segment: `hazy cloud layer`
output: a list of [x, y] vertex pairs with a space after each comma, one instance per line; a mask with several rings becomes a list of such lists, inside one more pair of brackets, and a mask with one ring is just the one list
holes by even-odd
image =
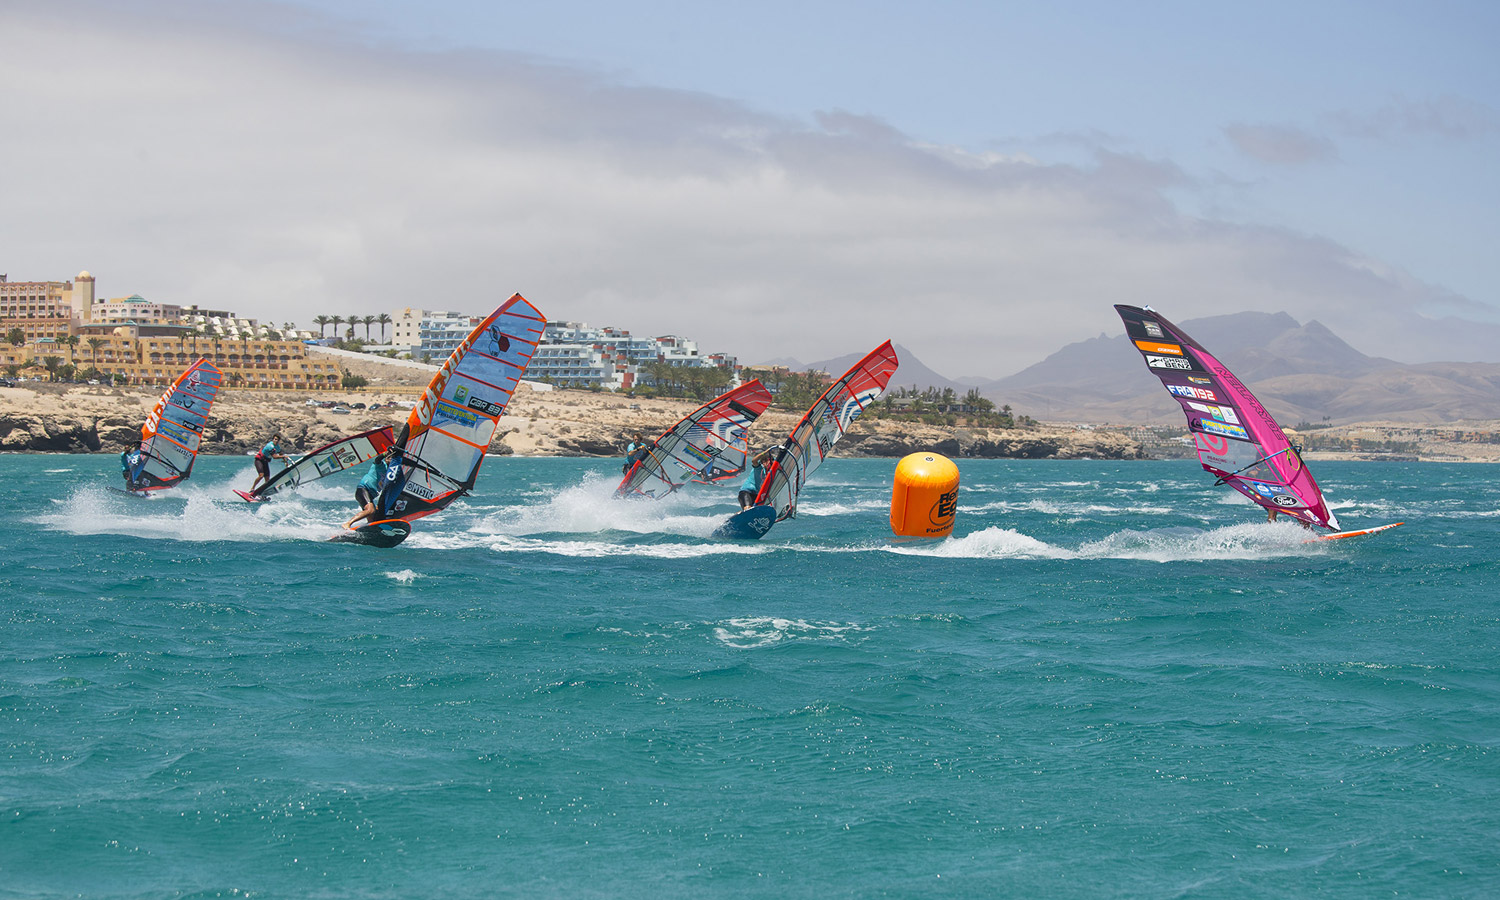
[[1333, 143], [1326, 138], [1289, 126], [1259, 125], [1232, 125], [1225, 129], [1226, 136], [1239, 151], [1259, 161], [1277, 165], [1299, 165], [1308, 163], [1332, 161], [1338, 157]]
[[1329, 117], [1334, 129], [1350, 137], [1377, 139], [1430, 136], [1459, 141], [1477, 139], [1500, 131], [1500, 113], [1490, 107], [1458, 97], [1446, 96], [1425, 100], [1399, 99], [1368, 113], [1342, 112]]
[[1188, 218], [1167, 197], [1196, 187], [1171, 161], [1100, 153], [1090, 166], [1041, 165], [1024, 155], [977, 154], [923, 143], [871, 118], [831, 110], [810, 123], [776, 118], [707, 95], [624, 86], [597, 73], [494, 53], [426, 54], [336, 44], [324, 22], [275, 20], [276, 7], [253, 7], [236, 23], [71, 8], [67, 17], [38, 5], [1, 9], [0, 107], [11, 126], [0, 140], [0, 270], [22, 279], [60, 278], [90, 268], [104, 293], [229, 308], [265, 319], [307, 322], [316, 314], [380, 313], [406, 305], [479, 311], [519, 289], [551, 316], [687, 336], [751, 362], [774, 357], [829, 358], [895, 337], [944, 374], [1000, 376], [1020, 369], [1070, 341], [1120, 329], [1110, 303], [1152, 304], [1176, 320], [1248, 308], [1319, 319], [1364, 351], [1402, 360], [1500, 359], [1493, 332], [1472, 328], [1455, 344], [1419, 316], [1425, 311], [1488, 310], [1319, 238]]

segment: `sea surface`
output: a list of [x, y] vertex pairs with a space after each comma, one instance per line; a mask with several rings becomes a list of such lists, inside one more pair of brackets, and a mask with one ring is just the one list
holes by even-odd
[[313, 897], [391, 898], [1006, 897], [1500, 897], [1500, 469], [1477, 465], [1317, 462], [1313, 468], [1346, 529], [1403, 521], [1404, 527], [1364, 539], [1311, 543], [1296, 524], [1275, 524], [1189, 462], [958, 461], [963, 480], [955, 537], [935, 544], [893, 544], [886, 519], [895, 460], [832, 460], [814, 475], [798, 515], [755, 544], [712, 540], [709, 532], [734, 509], [733, 486], [686, 491], [663, 502], [611, 500], [618, 460], [492, 458], [473, 497], [419, 523], [405, 545], [386, 551], [324, 541], [353, 510], [351, 476], [252, 508], [229, 492], [252, 481], [249, 458], [204, 457], [184, 487], [144, 501], [105, 490], [119, 480], [114, 456], [0, 456], [0, 854], [0, 898]]

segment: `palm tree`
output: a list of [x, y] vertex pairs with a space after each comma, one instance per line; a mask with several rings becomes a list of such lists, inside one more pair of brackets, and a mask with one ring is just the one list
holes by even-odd
[[330, 318], [330, 324], [332, 324], [335, 329], [335, 338], [337, 339], [339, 335], [339, 328], [346, 320], [341, 315], [335, 315]]
[[70, 362], [73, 357], [74, 350], [80, 342], [80, 338], [72, 334], [68, 334], [59, 339], [59, 342], [69, 348], [69, 356]]
[[381, 344], [385, 343], [385, 334], [386, 326], [392, 322], [390, 314], [382, 313], [376, 317], [376, 322], [382, 327], [382, 339]]
[[58, 370], [62, 362], [61, 357], [50, 355], [42, 358], [42, 363], [49, 375], [49, 381], [55, 381], [56, 379]]
[[97, 366], [97, 357], [99, 348], [107, 342], [103, 339], [98, 337], [89, 337], [86, 341], [91, 350], [91, 365]]
[[13, 345], [20, 348], [26, 341], [25, 331], [18, 327], [14, 327], [6, 333], [5, 339]]
[[361, 318], [361, 321], [365, 328], [367, 341], [370, 341], [370, 328], [376, 321], [376, 316], [372, 315], [366, 315]]
[[332, 321], [330, 317], [325, 315], [321, 315], [314, 317], [313, 322], [320, 328], [320, 339], [322, 339], [325, 335], [326, 326]]

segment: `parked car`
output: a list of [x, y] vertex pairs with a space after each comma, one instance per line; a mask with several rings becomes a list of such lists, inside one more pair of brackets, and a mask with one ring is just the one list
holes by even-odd
[[361, 410], [366, 409], [366, 405], [362, 402], [356, 402], [349, 405], [351, 409]]
[[0, 377], [0, 387], [8, 387], [12, 388], [17, 386], [17, 382], [14, 380], [7, 377]]
[[334, 405], [329, 411], [334, 414], [349, 414], [350, 410], [342, 406]]

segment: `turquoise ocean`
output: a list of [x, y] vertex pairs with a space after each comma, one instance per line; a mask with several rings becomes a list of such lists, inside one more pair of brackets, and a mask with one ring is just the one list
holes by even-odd
[[1405, 520], [1406, 526], [1370, 538], [1309, 544], [1295, 524], [1274, 524], [1189, 462], [958, 461], [964, 479], [954, 539], [894, 545], [886, 522], [894, 460], [832, 460], [813, 475], [798, 516], [756, 543], [717, 542], [708, 533], [734, 508], [732, 487], [689, 490], [660, 503], [612, 501], [618, 460], [492, 458], [473, 496], [419, 524], [406, 544], [389, 551], [323, 542], [352, 510], [352, 477], [252, 508], [229, 493], [252, 479], [248, 458], [201, 458], [191, 483], [151, 500], [115, 494], [118, 460], [104, 456], [0, 456], [0, 542], [0, 898], [311, 897], [399, 898], [956, 897], [1500, 897], [1500, 470], [1477, 465], [1323, 462], [1311, 464], [1346, 529]]

